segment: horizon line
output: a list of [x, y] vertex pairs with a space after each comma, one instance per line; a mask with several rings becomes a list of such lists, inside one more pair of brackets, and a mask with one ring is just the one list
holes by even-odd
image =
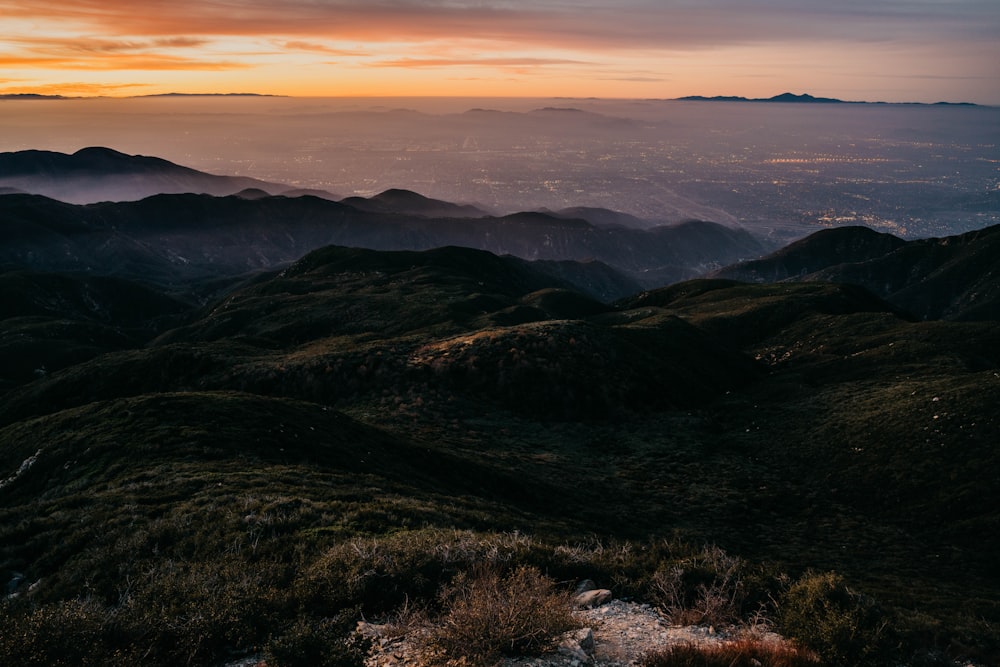
[[[929, 106], [943, 105], [956, 106], [999, 107], [1000, 103], [940, 100], [932, 102], [906, 101], [894, 102], [878, 100], [846, 100], [816, 96], [806, 93], [796, 94], [785, 91], [768, 98], [751, 98], [735, 95], [687, 95], [676, 97], [636, 97], [558, 96], [478, 95], [296, 95], [250, 92], [173, 92], [118, 96], [108, 95], [67, 95], [34, 93], [0, 92], [0, 101], [45, 101], [118, 100], [179, 97], [249, 97], [291, 99], [495, 99], [528, 100], [626, 101], [664, 102], [711, 102], [728, 103], [751, 102], [757, 103], [768, 102], [783, 104], [819, 104]], [[779, 100], [783, 97], [792, 96], [803, 100]]]

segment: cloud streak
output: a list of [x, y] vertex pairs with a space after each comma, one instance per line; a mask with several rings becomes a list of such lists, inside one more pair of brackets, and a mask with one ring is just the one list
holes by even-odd
[[522, 57], [518, 58], [496, 57], [474, 58], [403, 58], [392, 60], [383, 60], [370, 63], [370, 67], [401, 67], [405, 68], [424, 67], [434, 68], [441, 67], [465, 67], [518, 68], [557, 65], [580, 65], [591, 64], [583, 61], [566, 59]]
[[[0, 76], [19, 76], [32, 70], [249, 71], [261, 77], [233, 79], [240, 88], [267, 81], [265, 92], [320, 94], [374, 94], [378, 85], [385, 91], [434, 89], [434, 94], [464, 94], [462, 89], [444, 83], [457, 80], [507, 81], [513, 72], [520, 81], [546, 80], [531, 90], [551, 92], [558, 71], [560, 95], [570, 94], [569, 81], [581, 95], [663, 95], [659, 82], [701, 86], [713, 76], [719, 87], [682, 88], [676, 94], [709, 93], [760, 95], [769, 92], [722, 85], [754, 75], [782, 89], [817, 82], [879, 76], [900, 78], [922, 74], [986, 77], [1000, 97], [996, 66], [1000, 59], [1000, 3], [995, 0], [836, 0], [449, 0], [146, 0], [138, 6], [131, 0], [0, 0]], [[632, 82], [632, 88], [589, 86], [597, 81]], [[811, 92], [834, 97], [839, 89], [815, 87]], [[476, 68], [477, 77], [467, 78], [469, 68]], [[509, 86], [507, 94], [526, 94]], [[486, 85], [471, 90], [493, 91]]]
[[931, 38], [995, 39], [1000, 18], [1000, 6], [993, 0], [970, 0], [934, 4], [917, 0], [883, 0], [877, 3], [856, 0], [820, 1], [681, 0], [602, 2], [433, 2], [406, 0], [365, 2], [297, 0], [146, 0], [138, 10], [133, 1], [117, 0], [0, 0], [0, 15], [79, 23], [98, 33], [140, 35], [200, 35], [283, 36], [373, 42], [467, 38], [575, 49], [706, 48], [729, 44], [826, 39], [853, 41]]

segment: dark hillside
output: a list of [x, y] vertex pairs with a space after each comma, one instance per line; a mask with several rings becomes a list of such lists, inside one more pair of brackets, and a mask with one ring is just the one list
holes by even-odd
[[131, 201], [161, 193], [202, 193], [216, 195], [231, 195], [248, 188], [255, 188], [274, 194], [290, 188], [250, 178], [214, 175], [187, 168], [156, 157], [124, 154], [105, 147], [87, 147], [72, 154], [35, 150], [0, 153], [0, 185], [72, 203], [91, 203], [101, 201]]
[[712, 276], [746, 282], [774, 282], [787, 279], [800, 279], [833, 266], [862, 262], [882, 257], [905, 245], [906, 241], [897, 237], [859, 226], [846, 226], [817, 232], [776, 251], [763, 258], [740, 263], [717, 271]]
[[179, 323], [190, 306], [146, 286], [115, 278], [42, 273], [26, 271], [0, 272], [0, 355], [5, 361], [0, 372], [0, 391], [109, 351], [139, 346], [166, 329]]
[[[859, 285], [820, 282], [742, 283], [717, 279], [680, 283], [608, 305], [575, 291], [527, 261], [454, 246], [418, 252], [325, 247], [278, 271], [257, 274], [169, 325], [173, 302], [118, 282], [25, 274], [16, 311], [122, 328], [139, 325], [128, 300], [145, 300], [167, 329], [141, 345], [130, 341], [14, 387], [0, 399], [0, 576], [16, 596], [0, 604], [0, 655], [22, 657], [22, 646], [52, 646], [68, 635], [68, 650], [121, 656], [118, 664], [218, 664], [341, 613], [377, 619], [408, 601], [434, 608], [441, 588], [475, 563], [532, 564], [565, 582], [591, 577], [620, 595], [661, 603], [663, 576], [682, 571], [693, 595], [718, 575], [682, 545], [715, 545], [759, 565], [745, 571], [745, 618], [761, 608], [773, 615], [789, 584], [777, 572], [835, 571], [877, 605], [877, 622], [892, 631], [892, 658], [877, 664], [927, 664], [928, 656], [956, 655], [996, 663], [1000, 591], [995, 564], [1000, 556], [1000, 416], [1000, 330], [994, 321], [919, 321]], [[931, 261], [975, 285], [988, 280], [991, 266], [975, 249], [993, 237], [927, 242], [950, 259]], [[150, 220], [159, 233], [193, 224], [190, 218]], [[193, 198], [191, 208], [230, 206], [229, 200]], [[286, 205], [274, 198], [239, 205]]]
[[[702, 221], [652, 229], [598, 228], [584, 220], [560, 218], [540, 213], [522, 213], [500, 217], [443, 217], [423, 208], [419, 214], [400, 210], [362, 209], [316, 197], [215, 197], [191, 194], [156, 195], [136, 202], [103, 203], [77, 207], [36, 196], [0, 195], [0, 226], [5, 234], [0, 244], [0, 264], [38, 270], [92, 272], [173, 285], [281, 267], [322, 246], [337, 245], [384, 250], [422, 250], [455, 245], [533, 260], [582, 263], [571, 270], [553, 265], [553, 269], [590, 294], [604, 298], [624, 297], [637, 285], [654, 286], [689, 277], [746, 257], [759, 256], [767, 248], [748, 232]], [[386, 206], [400, 203], [395, 198], [377, 200]], [[451, 215], [465, 212], [449, 209]]]
[[428, 198], [411, 191], [399, 189], [391, 189], [369, 198], [359, 197], [350, 197], [340, 200], [342, 203], [363, 211], [415, 215], [427, 217], [470, 218], [485, 217], [490, 213], [470, 205], [462, 205], [440, 200]]
[[860, 285], [920, 319], [993, 320], [1000, 316], [1000, 225], [952, 237], [907, 241], [859, 227], [844, 228], [816, 233], [760, 260], [742, 263], [711, 273], [715, 277], [757, 282], [771, 282], [784, 280], [825, 281]]

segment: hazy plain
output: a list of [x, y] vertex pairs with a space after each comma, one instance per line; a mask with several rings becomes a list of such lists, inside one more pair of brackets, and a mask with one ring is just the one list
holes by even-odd
[[248, 176], [309, 188], [321, 188], [341, 196], [369, 195], [394, 187], [414, 190], [430, 197], [475, 204], [495, 212], [579, 206], [603, 207], [664, 223], [696, 218], [742, 226], [782, 241], [828, 226], [861, 224], [909, 238], [953, 234], [1000, 223], [1000, 107], [730, 103], [645, 100], [398, 98], [161, 97], [157, 98], [0, 101], [0, 150], [46, 149], [68, 152], [99, 144], [130, 154], [153, 155], [211, 173]]

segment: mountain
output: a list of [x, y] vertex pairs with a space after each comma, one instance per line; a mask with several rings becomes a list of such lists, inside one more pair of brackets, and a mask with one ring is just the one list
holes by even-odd
[[[861, 228], [827, 229], [759, 260], [731, 266], [709, 278], [677, 280], [765, 250], [747, 231], [701, 221], [642, 229], [608, 223], [614, 212], [451, 217], [449, 205], [400, 190], [350, 203], [241, 188], [234, 195], [160, 194], [136, 201], [77, 205], [27, 193], [0, 195], [0, 476], [0, 664], [217, 665], [266, 657], [269, 664], [362, 663], [348, 640], [360, 620], [435, 618], [468, 583], [539, 571], [560, 591], [586, 578], [623, 596], [719, 627], [773, 627], [841, 664], [997, 664], [1000, 620], [1000, 449], [1000, 329], [995, 304], [999, 229], [911, 242]], [[787, 621], [790, 608], [814, 620], [804, 632]], [[850, 636], [825, 637], [825, 628], [846, 626]]]
[[756, 282], [769, 282], [786, 280], [839, 282], [861, 285], [898, 307], [921, 319], [992, 320], [1000, 316], [1000, 225], [956, 236], [907, 241], [862, 227], [847, 227], [821, 231], [763, 258], [724, 268], [710, 274], [714, 277]]
[[861, 262], [881, 257], [905, 245], [906, 241], [890, 234], [877, 232], [864, 226], [847, 226], [818, 231], [762, 258], [751, 260], [714, 272], [711, 276], [751, 282], [774, 282], [787, 279], [799, 279], [835, 264]]
[[597, 227], [613, 227], [618, 226], [628, 228], [647, 229], [658, 225], [657, 223], [646, 220], [624, 213], [607, 209], [594, 207], [569, 207], [555, 211], [544, 210], [540, 211], [563, 219], [582, 219]]
[[180, 316], [189, 310], [190, 305], [147, 286], [111, 277], [70, 275], [17, 270], [0, 272], [0, 354], [6, 361], [0, 372], [0, 392], [43, 375], [111, 351], [139, 346], [170, 326], [178, 324]]
[[258, 188], [272, 194], [288, 191], [290, 187], [246, 177], [219, 176], [180, 166], [159, 158], [124, 154], [107, 148], [93, 147], [82, 149], [72, 154], [34, 150], [0, 153], [0, 185], [72, 203], [82, 204], [103, 201], [129, 201], [163, 193], [201, 193], [217, 195], [229, 195], [248, 188]]
[[845, 101], [833, 98], [817, 97], [807, 94], [795, 94], [787, 92], [772, 97], [766, 100], [770, 102], [813, 103], [820, 103], [824, 104], [835, 103], [843, 103]]
[[9, 93], [5, 94], [0, 94], [0, 100], [52, 100], [73, 99], [60, 95], [49, 95], [30, 93]]
[[469, 218], [486, 217], [489, 213], [471, 205], [460, 205], [440, 200], [432, 199], [411, 191], [399, 189], [390, 189], [370, 198], [356, 197], [350, 197], [340, 200], [342, 203], [364, 211], [413, 215], [428, 217]]
[[788, 92], [787, 92], [767, 98], [749, 98], [738, 96], [715, 96], [711, 97], [701, 96], [688, 96], [677, 99], [685, 101], [708, 101], [731, 102], [764, 102], [787, 103], [805, 103], [838, 104], [847, 103], [856, 104], [859, 102], [846, 102], [843, 100], [833, 98], [817, 97], [807, 94], [795, 94]]
[[[702, 96], [698, 95], [676, 98], [681, 101], [737, 102], [780, 103], [827, 104], [877, 105], [898, 104], [910, 106], [932, 106], [922, 103], [913, 103], [909, 102], [895, 103], [859, 101], [847, 101], [835, 98], [817, 97], [807, 94], [795, 94], [787, 92], [767, 98], [750, 98], [739, 96]], [[978, 106], [972, 103], [963, 102], [936, 102], [933, 106]]]
[[[273, 363], [283, 364], [288, 390], [305, 399], [313, 389], [323, 392], [322, 401], [338, 402], [387, 391], [404, 394], [434, 376], [442, 391], [484, 396], [513, 410], [552, 418], [585, 418], [654, 406], [685, 405], [743, 383], [757, 374], [754, 363], [677, 320], [661, 321], [645, 332], [613, 317], [606, 323], [584, 321], [613, 313], [612, 307], [578, 293], [525, 260], [464, 248], [449, 247], [425, 251], [376, 251], [332, 246], [316, 250], [278, 273], [262, 274], [191, 314], [189, 322], [163, 332], [142, 349], [107, 355], [27, 386], [28, 402], [13, 396], [0, 411], [0, 423], [42, 404], [73, 407], [83, 400], [103, 400], [157, 391], [181, 390], [193, 383], [206, 390], [263, 388], [274, 381]], [[312, 388], [306, 378], [326, 368], [332, 385]], [[307, 348], [310, 352], [279, 363], [272, 353]], [[519, 360], [519, 350], [547, 349], [547, 354]], [[96, 385], [86, 378], [99, 366], [106, 380]], [[355, 376], [356, 362], [370, 367], [371, 376]]]
[[[665, 605], [664, 576], [675, 571], [696, 606], [700, 590], [740, 573], [732, 614], [743, 619], [789, 604], [788, 585], [833, 569], [865, 597], [860, 628], [891, 632], [881, 664], [918, 664], [946, 652], [995, 664], [994, 629], [1000, 618], [998, 479], [1000, 331], [995, 322], [915, 321], [862, 287], [824, 282], [741, 283], [720, 279], [687, 281], [606, 304], [585, 295], [526, 261], [456, 246], [417, 252], [324, 247], [276, 271], [258, 273], [203, 303], [179, 302], [150, 287], [33, 272], [3, 273], [5, 322], [27, 317], [90, 324], [126, 333], [147, 320], [154, 325], [45, 373], [17, 379], [0, 398], [0, 575], [10, 596], [0, 608], [0, 657], [11, 664], [143, 664], [216, 664], [269, 647], [330, 647], [335, 618], [382, 618], [414, 603], [430, 605], [475, 568], [532, 566], [566, 583], [589, 577], [627, 597]], [[148, 251], [171, 230], [187, 229], [189, 215], [146, 220]], [[254, 206], [291, 201], [190, 198], [186, 206]], [[970, 272], [992, 270], [967, 251], [954, 258]], [[92, 221], [71, 218], [59, 226], [67, 234]], [[92, 210], [44, 200], [55, 212]], [[53, 348], [81, 339], [50, 337]]]
[[[602, 289], [621, 284], [623, 290], [603, 295], [618, 298], [632, 292], [635, 285], [658, 286], [763, 253], [767, 247], [748, 232], [702, 221], [652, 229], [598, 228], [581, 219], [563, 219], [541, 213], [522, 213], [499, 217], [456, 218], [364, 210], [345, 204], [312, 197], [213, 197], [205, 195], [159, 195], [138, 201], [75, 206], [36, 196], [10, 195], [0, 198], [0, 217], [6, 234], [0, 242], [0, 263], [50, 271], [84, 271], [169, 284], [227, 276], [277, 267], [298, 259], [311, 250], [331, 244], [381, 249], [427, 249], [451, 245], [477, 248], [530, 260], [582, 261], [604, 274]], [[413, 194], [393, 195], [376, 200], [382, 203], [398, 199], [421, 206], [420, 210], [440, 209], [441, 205]], [[607, 275], [610, 269], [626, 275], [609, 281]]]

